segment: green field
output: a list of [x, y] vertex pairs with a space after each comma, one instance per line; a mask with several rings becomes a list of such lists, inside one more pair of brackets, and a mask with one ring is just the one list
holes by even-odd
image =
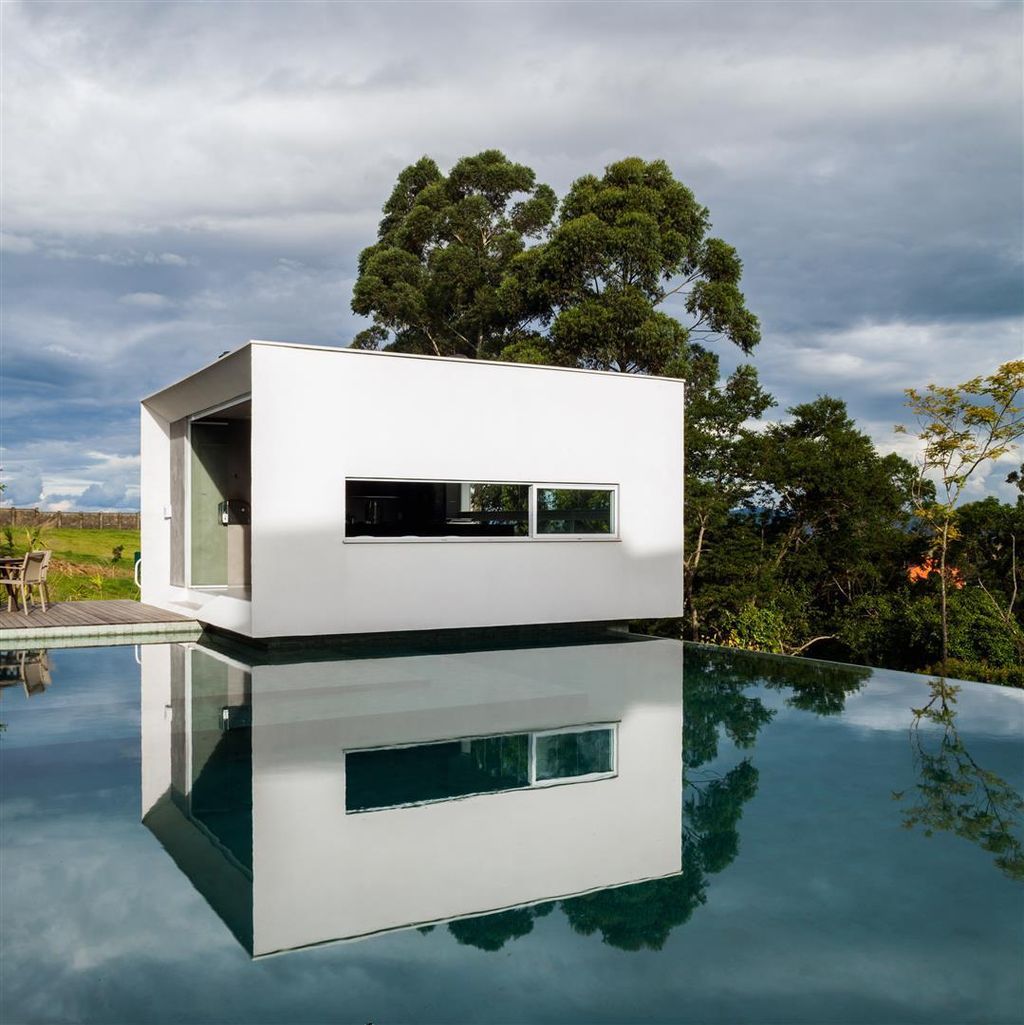
[[[133, 556], [140, 548], [140, 534], [138, 530], [14, 527], [0, 530], [0, 554], [18, 556], [30, 549], [50, 549], [53, 553], [48, 576], [51, 600], [60, 601], [127, 598], [138, 600], [140, 595], [133, 578]], [[118, 545], [123, 549], [119, 558], [115, 558], [115, 549]]]

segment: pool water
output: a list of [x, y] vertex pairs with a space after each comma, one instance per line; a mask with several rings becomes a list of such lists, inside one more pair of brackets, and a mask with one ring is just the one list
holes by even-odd
[[1019, 1022], [1024, 1019], [1024, 691], [650, 640], [608, 642], [507, 649], [268, 656], [215, 644], [59, 649], [10, 657], [0, 704], [0, 1022], [286, 1022]]

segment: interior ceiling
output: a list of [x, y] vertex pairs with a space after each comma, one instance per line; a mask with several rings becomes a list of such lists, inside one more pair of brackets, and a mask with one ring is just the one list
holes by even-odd
[[193, 422], [201, 423], [210, 421], [241, 420], [247, 420], [251, 419], [252, 407], [251, 400], [246, 400], [228, 408], [220, 410], [210, 415], [194, 421]]

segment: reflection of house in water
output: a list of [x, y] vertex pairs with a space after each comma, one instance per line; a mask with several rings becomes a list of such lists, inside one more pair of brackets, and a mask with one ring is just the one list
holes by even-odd
[[144, 648], [142, 701], [143, 821], [253, 955], [489, 912], [680, 872], [681, 646], [671, 641], [622, 639], [607, 643], [252, 666], [200, 646], [164, 645]]
[[26, 696], [30, 697], [44, 692], [52, 682], [47, 650], [11, 650], [0, 652], [0, 693], [7, 687], [22, 684]]

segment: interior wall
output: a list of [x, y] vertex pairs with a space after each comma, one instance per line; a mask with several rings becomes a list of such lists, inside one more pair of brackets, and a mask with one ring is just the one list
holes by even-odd
[[181, 418], [170, 425], [170, 488], [171, 504], [170, 539], [170, 583], [175, 586], [186, 586], [186, 495], [188, 464], [188, 418]]
[[221, 505], [226, 501], [251, 506], [251, 421], [243, 419], [213, 419], [209, 422], [196, 421], [191, 424], [191, 470], [189, 515], [191, 519], [191, 584], [195, 586], [248, 586], [250, 581], [251, 527], [249, 523], [231, 522], [225, 525], [221, 521]]

